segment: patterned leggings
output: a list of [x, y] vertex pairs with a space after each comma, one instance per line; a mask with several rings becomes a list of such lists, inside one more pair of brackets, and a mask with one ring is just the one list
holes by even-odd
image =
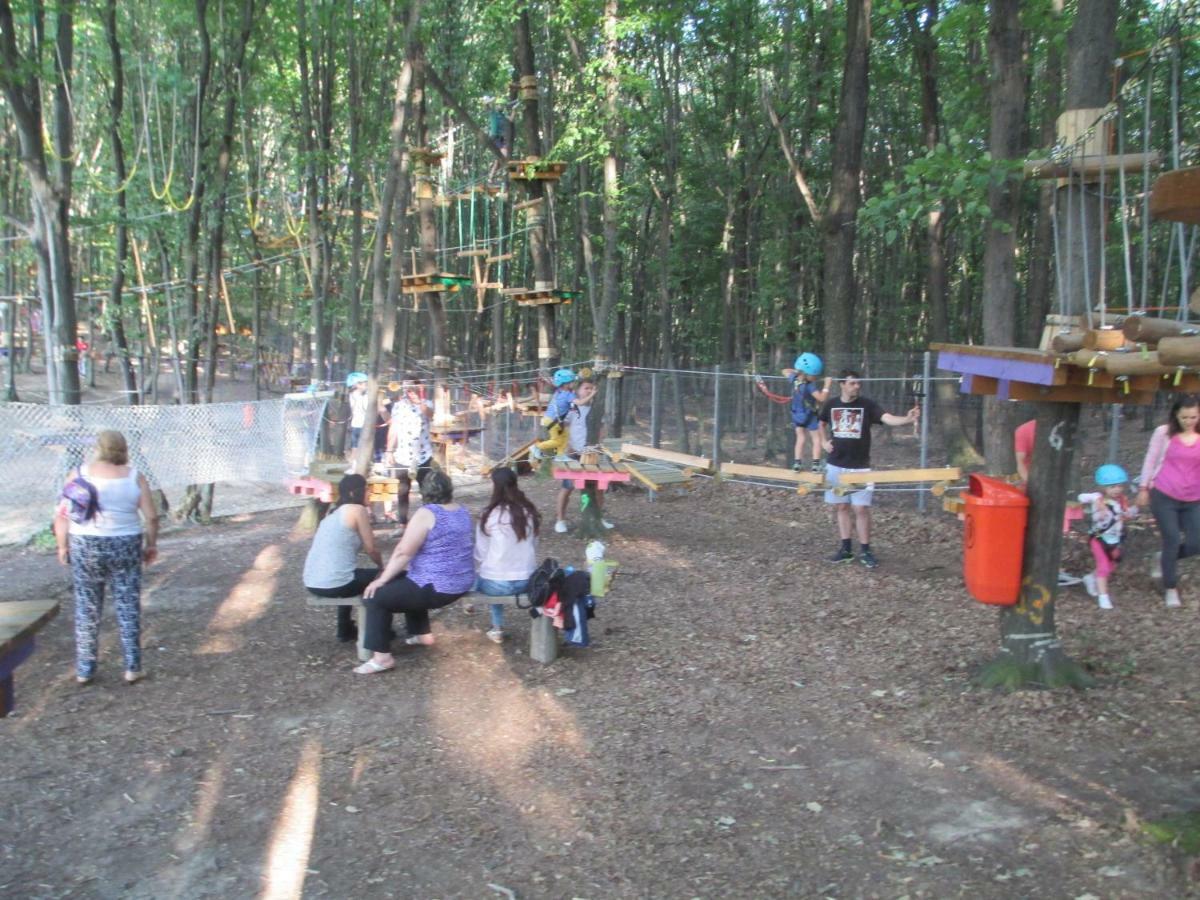
[[141, 672], [140, 621], [140, 593], [142, 558], [142, 535], [138, 535], [107, 537], [71, 535], [69, 552], [74, 584], [76, 652], [76, 672], [79, 677], [92, 678], [96, 672], [98, 639], [106, 583], [111, 586], [127, 672]]

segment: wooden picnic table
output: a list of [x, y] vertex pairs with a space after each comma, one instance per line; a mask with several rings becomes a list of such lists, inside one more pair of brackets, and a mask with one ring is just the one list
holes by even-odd
[[0, 717], [7, 716], [15, 706], [14, 680], [13, 675], [17, 667], [31, 656], [34, 650], [34, 635], [58, 614], [59, 602], [50, 600], [0, 602]]
[[584, 489], [588, 483], [594, 484], [599, 491], [606, 491], [610, 483], [622, 483], [631, 481], [631, 475], [622, 464], [615, 464], [602, 458], [599, 462], [587, 464], [574, 460], [553, 462], [552, 474], [554, 478], [571, 481], [577, 489]]

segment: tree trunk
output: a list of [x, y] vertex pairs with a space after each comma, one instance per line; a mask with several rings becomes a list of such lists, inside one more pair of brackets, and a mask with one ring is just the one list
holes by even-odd
[[[990, 214], [985, 236], [983, 290], [983, 336], [986, 345], [1008, 347], [1014, 343], [1016, 301], [1016, 243], [1021, 183], [1016, 176], [1008, 175], [1002, 178], [994, 175], [988, 193]], [[989, 144], [992, 159], [999, 161], [1019, 159], [1023, 153], [1025, 86], [1022, 61], [1022, 31], [1020, 21], [1020, 0], [997, 0], [992, 4], [989, 32], [991, 122]], [[984, 453], [989, 473], [1000, 474], [1014, 471], [1015, 465], [1012, 443], [1013, 426], [1010, 403], [985, 397]]]
[[1079, 403], [1042, 403], [1038, 404], [1036, 437], [1027, 491], [1030, 503], [1028, 523], [1024, 537], [1021, 596], [1017, 605], [1000, 610], [1001, 651], [996, 659], [986, 667], [980, 678], [986, 684], [1012, 688], [1030, 684], [1051, 687], [1086, 684], [1086, 678], [1065, 654], [1056, 634], [1055, 607], [1063, 537], [1062, 524], [1066, 500], [1065, 484], [1072, 467], [1080, 414]]
[[853, 260], [856, 235], [855, 222], [860, 202], [860, 184], [863, 146], [868, 102], [871, 0], [848, 0], [847, 5], [846, 46], [837, 122], [832, 137], [833, 156], [828, 207], [822, 222], [824, 233], [824, 253], [822, 285], [826, 353], [853, 351], [851, 329], [855, 292]]
[[[1062, 289], [1069, 315], [1084, 315], [1089, 303], [1094, 307], [1098, 304], [1100, 293], [1101, 223], [1105, 207], [1097, 189], [1083, 189], [1083, 178], [1057, 190], [1057, 209], [1060, 236], [1064, 244], [1060, 271], [1055, 274], [1063, 281]], [[1110, 99], [1112, 64], [1116, 51], [1117, 0], [1080, 0], [1067, 39], [1067, 60], [1066, 111], [1104, 107]], [[1073, 152], [1082, 153], [1082, 143]], [[1102, 133], [1104, 126], [1096, 126]]]
[[[529, 249], [534, 269], [534, 288], [545, 289], [556, 287], [553, 265], [548, 238], [548, 218], [550, 214], [544, 182], [536, 178], [524, 181], [527, 201], [542, 199], [542, 203], [531, 208], [527, 215]], [[523, 8], [517, 19], [515, 30], [517, 67], [520, 77], [530, 85], [535, 87], [537, 74], [528, 8]], [[522, 131], [526, 155], [530, 158], [539, 158], [543, 155], [538, 94], [536, 89], [523, 90]], [[555, 324], [555, 306], [551, 304], [537, 306], [538, 326], [538, 362], [547, 368], [552, 368], [558, 364], [560, 356], [556, 341]]]
[[[355, 471], [361, 474], [370, 472], [373, 453], [381, 363], [385, 348], [385, 340], [389, 340], [387, 306], [395, 288], [389, 275], [388, 240], [392, 232], [392, 221], [397, 209], [403, 214], [408, 202], [407, 156], [404, 141], [410, 109], [410, 94], [413, 76], [413, 42], [420, 22], [421, 0], [413, 0], [408, 9], [405, 38], [407, 50], [404, 62], [396, 79], [390, 133], [390, 153], [376, 223], [372, 262], [372, 313], [368, 355], [368, 407], [364, 427], [354, 465]], [[390, 249], [393, 263], [401, 256], [405, 248], [394, 240]], [[398, 273], [393, 266], [390, 272]]]

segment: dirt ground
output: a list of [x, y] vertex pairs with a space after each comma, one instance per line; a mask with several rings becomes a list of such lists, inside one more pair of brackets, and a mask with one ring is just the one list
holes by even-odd
[[[1195, 665], [1200, 589], [1184, 583], [1185, 609], [1166, 611], [1143, 574], [1152, 533], [1140, 531], [1113, 589], [1116, 611], [1104, 613], [1076, 587], [1061, 596], [1057, 616], [1067, 649], [1100, 680], [1089, 692], [999, 694], [972, 687], [971, 670], [997, 648], [997, 613], [967, 600], [961, 583], [959, 523], [940, 511], [920, 517], [906, 493], [879, 497], [876, 570], [824, 562], [835, 545], [821, 498], [737, 484], [700, 483], [691, 494], [648, 499], [630, 489], [609, 497], [610, 556], [622, 563], [613, 594], [600, 604], [592, 648], [567, 650], [549, 667], [527, 658], [528, 621], [515, 616], [503, 647], [485, 640], [486, 616], [452, 607], [435, 618], [436, 647], [401, 649], [397, 671], [373, 677], [352, 676], [353, 646], [334, 641], [332, 611], [307, 609], [299, 577], [308, 537], [294, 532], [295, 509], [235, 517], [209, 527], [172, 527], [144, 591], [146, 681], [124, 686], [111, 611], [106, 612], [100, 678], [86, 689], [73, 684], [70, 589], [52, 554], [29, 548], [1, 552], [6, 599], [58, 596], [65, 606], [17, 675], [18, 711], [0, 726], [0, 895], [15, 897], [396, 897], [403, 898], [984, 897], [1180, 897], [1193, 890], [1175, 854], [1137, 838], [1132, 823], [1200, 806], [1195, 748], [1200, 687]], [[541, 552], [581, 563], [582, 542], [549, 531]], [[548, 513], [555, 485], [530, 478], [525, 487]], [[1076, 537], [1069, 567], [1082, 569], [1085, 547]], [[483, 504], [477, 487], [461, 499], [475, 509]]]

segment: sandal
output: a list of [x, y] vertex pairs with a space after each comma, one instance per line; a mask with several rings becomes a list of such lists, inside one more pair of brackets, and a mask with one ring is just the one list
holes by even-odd
[[371, 674], [377, 674], [394, 669], [395, 663], [385, 664], [377, 663], [373, 658], [368, 660], [359, 666], [353, 669], [353, 673], [362, 675]]
[[405, 639], [405, 644], [415, 646], [433, 646], [434, 640], [432, 634], [417, 635], [410, 636]]

